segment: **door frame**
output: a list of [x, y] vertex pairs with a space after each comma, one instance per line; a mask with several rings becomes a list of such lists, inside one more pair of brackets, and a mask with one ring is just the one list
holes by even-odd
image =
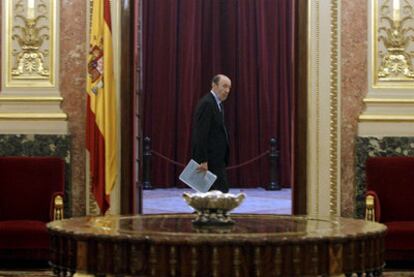
[[[140, 99], [142, 88], [141, 42], [142, 23], [140, 19], [142, 0], [122, 0], [121, 5], [121, 59], [120, 63], [121, 101], [121, 169], [120, 173], [121, 179], [121, 214], [142, 213], [142, 185], [140, 178], [142, 139], [140, 127], [142, 106]], [[308, 39], [308, 1], [295, 0], [296, 9], [295, 13], [296, 21], [295, 29], [297, 33], [295, 37], [296, 52], [295, 79], [295, 92], [296, 98], [294, 138], [294, 178], [292, 188], [292, 214], [307, 214], [307, 158], [308, 100], [307, 94], [308, 90], [308, 43], [302, 43]]]

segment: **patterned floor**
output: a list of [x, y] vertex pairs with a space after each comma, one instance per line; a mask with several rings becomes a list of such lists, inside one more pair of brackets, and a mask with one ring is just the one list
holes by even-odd
[[[277, 191], [268, 191], [262, 188], [257, 188], [253, 189], [231, 189], [229, 193], [237, 194], [241, 192], [246, 193], [246, 198], [242, 204], [232, 212], [236, 213], [249, 213], [266, 214], [270, 213], [275, 214], [291, 214], [291, 189], [284, 189]], [[180, 189], [174, 188], [172, 189], [164, 189], [144, 190], [143, 203], [143, 208], [144, 214], [171, 213], [189, 213], [193, 212], [192, 208], [187, 205], [182, 197], [183, 192], [189, 192], [194, 193], [193, 189]]]

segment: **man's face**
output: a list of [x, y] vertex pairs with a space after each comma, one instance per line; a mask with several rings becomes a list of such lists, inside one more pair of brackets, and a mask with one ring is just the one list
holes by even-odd
[[220, 79], [218, 84], [213, 83], [212, 88], [213, 90], [221, 101], [225, 101], [227, 98], [230, 92], [231, 86], [231, 81], [228, 77], [224, 76], [223, 75]]

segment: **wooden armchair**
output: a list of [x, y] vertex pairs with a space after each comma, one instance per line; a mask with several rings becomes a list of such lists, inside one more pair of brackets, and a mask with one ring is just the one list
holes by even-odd
[[61, 219], [63, 215], [64, 162], [62, 159], [53, 157], [0, 157], [0, 261], [18, 260], [45, 261], [49, 260], [49, 236], [46, 227], [46, 223], [55, 219]]
[[414, 260], [414, 210], [412, 206], [414, 203], [414, 157], [376, 157], [367, 159], [366, 168], [367, 191], [366, 196], [366, 211], [365, 216], [367, 220], [375, 220], [387, 225], [388, 231], [385, 240], [385, 256], [386, 260]]

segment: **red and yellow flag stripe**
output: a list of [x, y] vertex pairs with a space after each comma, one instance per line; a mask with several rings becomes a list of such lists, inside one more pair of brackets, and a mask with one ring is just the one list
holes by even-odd
[[91, 28], [90, 35], [90, 48], [88, 59], [87, 90], [87, 103], [86, 146], [90, 156], [90, 169], [91, 187], [102, 214], [106, 212], [109, 207], [109, 197], [117, 179], [118, 171], [118, 154], [117, 149], [118, 145], [117, 126], [116, 94], [113, 67], [113, 57], [110, 0], [93, 0]]

